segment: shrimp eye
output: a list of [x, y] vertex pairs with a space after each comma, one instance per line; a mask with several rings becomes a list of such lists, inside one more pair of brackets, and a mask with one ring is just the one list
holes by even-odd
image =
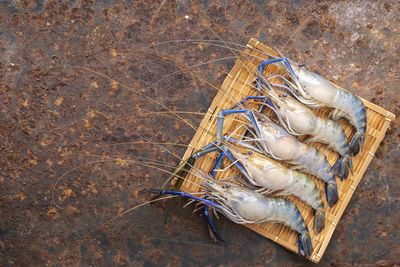
[[285, 93], [281, 96], [286, 97], [287, 97], [287, 94]]
[[223, 187], [228, 188], [232, 187], [228, 184], [227, 184]]
[[299, 66], [301, 68], [305, 66], [302, 64], [298, 64], [298, 68]]
[[251, 155], [253, 154], [253, 151], [247, 151], [249, 152], [246, 154]]
[[266, 121], [264, 118], [260, 118], [259, 121], [263, 123]]

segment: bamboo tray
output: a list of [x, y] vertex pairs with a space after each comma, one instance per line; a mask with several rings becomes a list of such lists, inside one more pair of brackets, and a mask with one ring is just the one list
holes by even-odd
[[[396, 117], [392, 113], [362, 98], [365, 105], [367, 114], [367, 129], [364, 148], [357, 156], [353, 157], [354, 175], [349, 175], [348, 179], [343, 181], [337, 180], [339, 195], [339, 200], [333, 208], [329, 208], [326, 202], [323, 182], [311, 176], [317, 184], [325, 203], [326, 211], [325, 216], [325, 229], [319, 234], [315, 234], [312, 229], [313, 221], [313, 210], [293, 196], [286, 197], [297, 205], [303, 216], [309, 228], [314, 250], [309, 259], [317, 264], [321, 259], [327, 247], [333, 233], [341, 217], [365, 171], [385, 135], [390, 123]], [[184, 156], [185, 160], [195, 151], [215, 140], [217, 124], [217, 116], [221, 110], [229, 108], [237, 102], [247, 96], [256, 94], [249, 84], [255, 79], [254, 73], [261, 60], [254, 57], [264, 57], [260, 50], [277, 56], [275, 51], [261, 43], [255, 39], [251, 39], [232, 69], [223, 82], [222, 89], [218, 92], [200, 125], [199, 129], [195, 134]], [[296, 253], [298, 234], [281, 224], [265, 223], [245, 226]], [[211, 171], [218, 153], [212, 153], [198, 159], [195, 163], [195, 167], [207, 172]], [[180, 190], [190, 193], [199, 192], [199, 187], [195, 185], [201, 181], [196, 176], [188, 175]], [[332, 165], [338, 157], [336, 153], [320, 144], [312, 144], [315, 148], [319, 149], [325, 154]], [[228, 115], [224, 124], [224, 133], [230, 133], [241, 124]], [[217, 178], [237, 176], [241, 173], [233, 167], [217, 175]], [[354, 130], [344, 119], [339, 120], [349, 138], [353, 135]], [[280, 69], [270, 64], [264, 71], [265, 75], [278, 73]], [[322, 108], [315, 111], [318, 116], [327, 117], [330, 109]], [[245, 129], [241, 129], [237, 134], [243, 134]], [[226, 162], [225, 166], [230, 165]]]

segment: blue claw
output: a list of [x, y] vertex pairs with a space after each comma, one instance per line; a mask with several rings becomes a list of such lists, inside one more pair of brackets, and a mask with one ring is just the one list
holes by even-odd
[[180, 191], [164, 190], [152, 189], [148, 190], [152, 193], [158, 194], [162, 194], [175, 195], [186, 197], [200, 201], [204, 204], [205, 204], [204, 209], [204, 213], [208, 223], [216, 237], [221, 241], [224, 242], [224, 241], [218, 233], [212, 220], [210, 216], [209, 215], [208, 209], [208, 205], [214, 207], [218, 208], [222, 208], [222, 206], [218, 204], [206, 199], [206, 197], [204, 198], [199, 198], [192, 195], [188, 193]]
[[221, 241], [221, 242], [225, 242], [219, 234], [209, 214], [209, 209], [207, 205], [205, 205], [204, 208], [204, 214], [207, 220], [208, 224], [210, 227], [215, 237]]
[[210, 175], [213, 179], [214, 177], [215, 179], [216, 171], [223, 162], [222, 161], [223, 158], [225, 154], [224, 151], [222, 151], [217, 159], [217, 160], [211, 172], [210, 171]]
[[232, 109], [228, 110], [223, 110], [219, 113], [217, 121], [217, 140], [221, 140], [222, 139], [222, 135], [224, 118], [225, 115], [234, 114], [245, 113], [249, 116], [250, 120], [254, 126], [256, 131], [256, 132], [260, 132], [259, 128], [258, 128], [256, 119], [253, 114], [251, 110], [245, 109], [235, 110], [237, 109]]

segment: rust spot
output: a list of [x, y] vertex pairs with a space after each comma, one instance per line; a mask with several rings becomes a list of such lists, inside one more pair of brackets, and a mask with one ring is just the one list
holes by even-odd
[[60, 106], [62, 103], [64, 99], [63, 97], [60, 97], [56, 99], [55, 104], [58, 106]]
[[91, 125], [89, 120], [87, 119], [85, 119], [84, 122], [85, 122], [85, 126], [86, 128], [90, 128], [90, 124]]
[[48, 158], [47, 160], [46, 158], [46, 163], [51, 167], [53, 164], [53, 162]]
[[320, 24], [316, 21], [315, 20], [310, 22], [309, 22], [302, 31], [302, 34], [308, 38], [313, 39], [317, 39], [321, 37], [322, 35], [322, 28]]
[[126, 160], [123, 159], [119, 157], [116, 159], [116, 164], [120, 166], [124, 166], [127, 165]]
[[359, 82], [355, 81], [351, 84], [358, 89], [362, 86]]
[[299, 24], [299, 20], [296, 14], [297, 13], [291, 12], [286, 13], [286, 17], [285, 15], [287, 21], [292, 24], [298, 25]]
[[123, 255], [122, 255], [120, 251], [118, 251], [118, 254], [114, 257], [114, 261], [119, 265], [123, 265], [124, 266], [129, 265], [129, 261], [128, 257], [127, 257]]
[[69, 204], [67, 208], [68, 210], [68, 211], [75, 214], [79, 214], [80, 212], [78, 208], [74, 206], [70, 205]]
[[356, 47], [360, 48], [366, 46], [367, 42], [367, 41], [361, 39], [357, 39], [355, 42]]
[[45, 147], [49, 145], [50, 143], [51, 145], [51, 141], [49, 140], [44, 140], [40, 142], [41, 146]]
[[56, 219], [58, 217], [57, 213], [57, 209], [53, 207], [51, 208], [47, 211], [47, 216], [51, 217], [52, 219]]
[[15, 194], [14, 197], [15, 198], [19, 198], [21, 201], [25, 199], [25, 195], [21, 193], [17, 193], [19, 194]]
[[390, 12], [391, 8], [391, 5], [388, 3], [384, 3], [384, 7], [387, 12]]

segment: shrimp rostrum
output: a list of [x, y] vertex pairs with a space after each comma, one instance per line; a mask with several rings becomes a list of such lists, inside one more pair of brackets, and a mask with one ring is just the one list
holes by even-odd
[[[325, 217], [325, 211], [324, 204], [316, 184], [313, 180], [306, 175], [294, 170], [289, 169], [276, 161], [260, 153], [256, 152], [257, 149], [248, 144], [238, 145], [239, 141], [234, 140], [238, 142], [233, 143], [224, 141], [223, 143], [217, 146], [216, 142], [212, 143], [220, 149], [221, 153], [210, 175], [214, 177], [216, 170], [219, 166], [224, 155], [230, 159], [235, 164], [251, 185], [257, 187], [257, 192], [268, 193], [273, 193], [274, 196], [289, 195], [295, 196], [312, 207], [315, 211], [314, 220], [314, 233], [320, 233], [324, 227]], [[207, 149], [198, 151], [193, 155], [197, 158], [208, 153]], [[240, 181], [244, 184], [247, 182]], [[208, 145], [207, 148], [212, 146]]]
[[363, 149], [366, 131], [366, 109], [361, 99], [351, 92], [341, 89], [337, 87], [327, 80], [316, 74], [306, 69], [303, 65], [290, 61], [286, 58], [278, 58], [262, 62], [259, 66], [260, 75], [265, 66], [272, 63], [276, 63], [280, 67], [284, 69], [294, 83], [295, 87], [290, 92], [300, 101], [304, 104], [311, 107], [328, 107], [335, 108], [331, 114], [332, 120], [337, 120], [342, 117], [346, 118], [354, 126], [356, 131], [350, 143], [350, 151], [353, 155], [357, 155]]
[[291, 202], [287, 200], [276, 198], [268, 198], [261, 194], [247, 188], [227, 182], [215, 181], [207, 177], [204, 181], [207, 192], [207, 199], [194, 196], [184, 192], [179, 191], [157, 190], [151, 190], [155, 193], [178, 195], [197, 200], [214, 209], [225, 216], [232, 221], [239, 224], [252, 224], [268, 222], [280, 223], [299, 233], [298, 244], [298, 250], [299, 254], [305, 257], [309, 257], [313, 251], [312, 244], [308, 228], [298, 208]]

